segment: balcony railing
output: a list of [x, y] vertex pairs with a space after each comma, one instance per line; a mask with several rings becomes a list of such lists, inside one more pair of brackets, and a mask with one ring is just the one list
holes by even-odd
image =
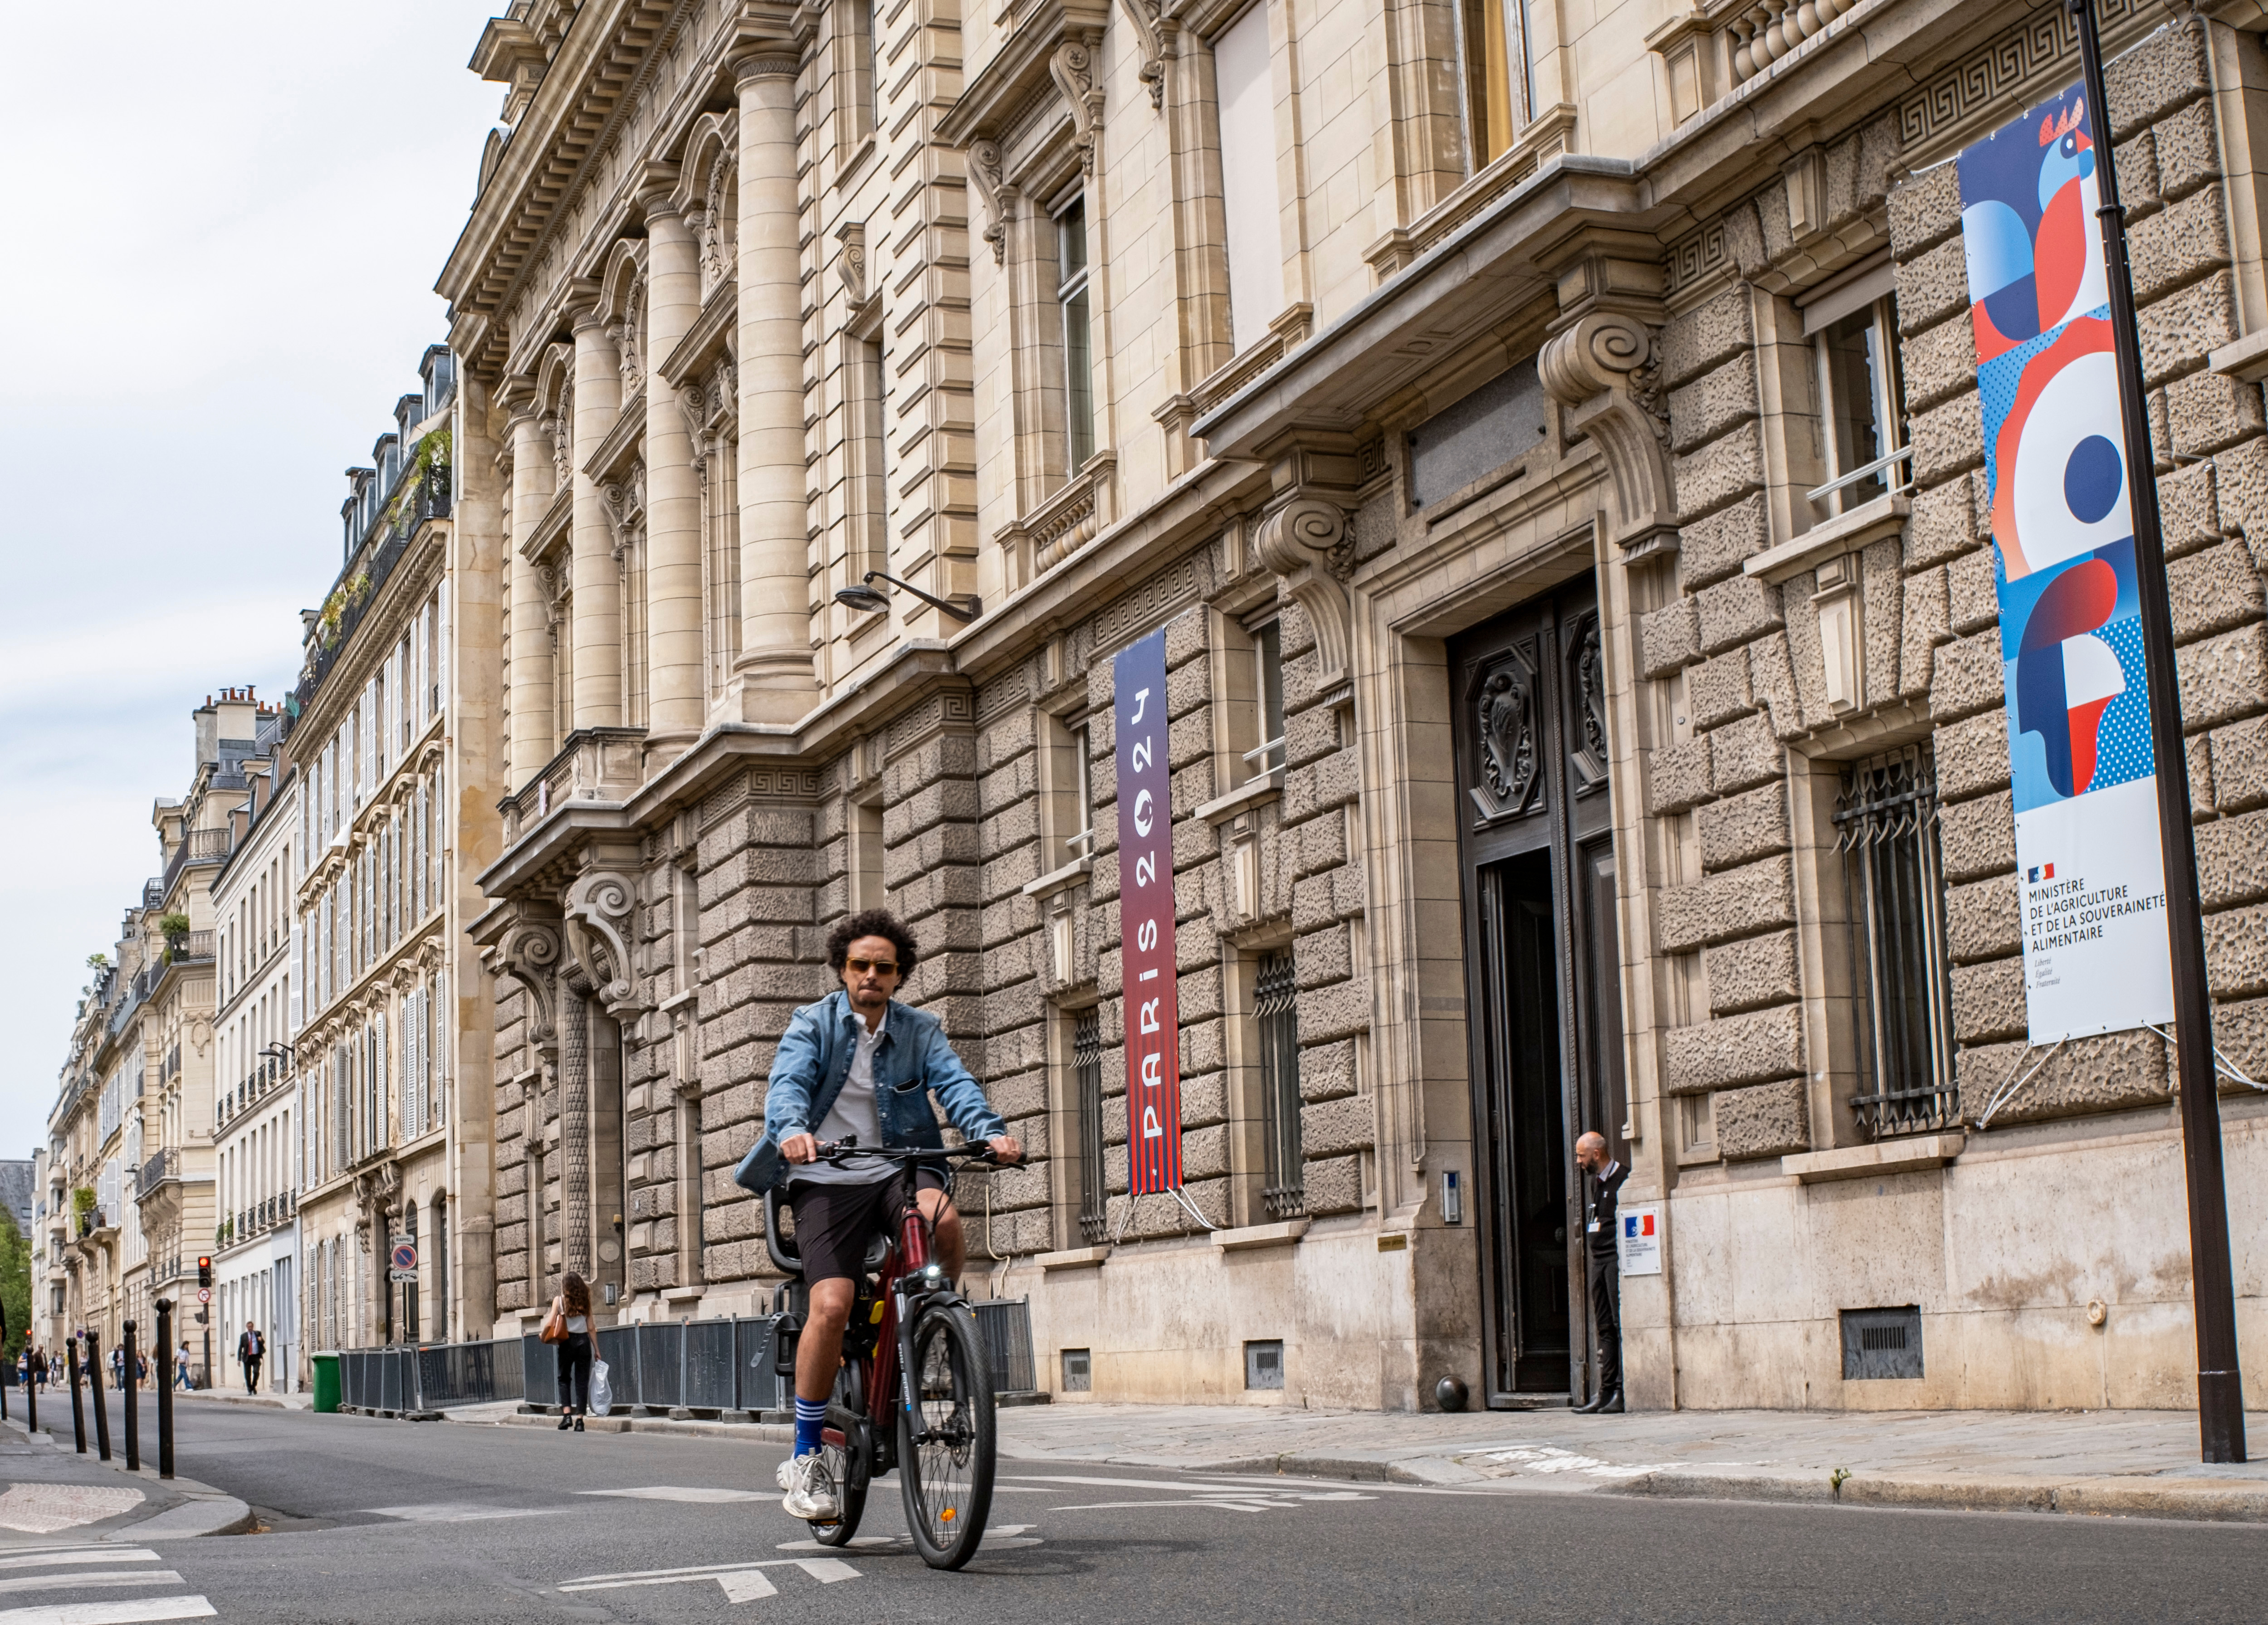
[[167, 939], [167, 962], [176, 964], [196, 960], [211, 960], [215, 955], [215, 933], [209, 930], [189, 931]]
[[215, 1246], [224, 1247], [252, 1239], [292, 1220], [296, 1217], [298, 1192], [295, 1188], [254, 1204], [224, 1218], [215, 1230]]
[[420, 526], [427, 520], [447, 518], [451, 511], [450, 474], [445, 467], [424, 476], [418, 489], [403, 496], [389, 526], [383, 520], [373, 529], [376, 545], [367, 537], [361, 546], [369, 551], [369, 565], [358, 571], [350, 561], [338, 585], [341, 591], [359, 577], [367, 577], [359, 591], [340, 610], [335, 629], [320, 642], [307, 674], [295, 692], [296, 713], [305, 711], [333, 664], [346, 647], [364, 614], [376, 599]]
[[216, 1101], [216, 1129], [224, 1125], [269, 1096], [291, 1076], [290, 1068], [280, 1057], [264, 1062], [238, 1085]]
[[145, 1160], [137, 1177], [137, 1196], [147, 1197], [161, 1183], [169, 1180], [177, 1182], [180, 1180], [180, 1159], [179, 1147], [166, 1147]]
[[228, 827], [216, 829], [194, 830], [188, 833], [169, 860], [160, 885], [160, 900], [170, 894], [182, 869], [190, 863], [218, 862], [226, 858], [232, 849], [233, 832]]

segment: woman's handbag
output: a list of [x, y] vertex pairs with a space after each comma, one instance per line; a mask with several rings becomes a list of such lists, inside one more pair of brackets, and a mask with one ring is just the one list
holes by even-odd
[[569, 1335], [563, 1306], [556, 1299], [541, 1325], [539, 1333], [540, 1340], [546, 1344], [563, 1343], [567, 1341]]

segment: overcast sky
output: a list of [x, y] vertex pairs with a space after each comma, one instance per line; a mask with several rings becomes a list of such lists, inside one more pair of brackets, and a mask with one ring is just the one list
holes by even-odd
[[299, 607], [319, 605], [339, 566], [342, 469], [365, 461], [426, 345], [446, 338], [446, 305], [430, 290], [468, 211], [483, 139], [503, 98], [464, 67], [497, 0], [396, 0], [379, 7], [260, 1], [215, 8], [126, 0], [95, 10], [9, 0], [0, 9], [18, 66], [83, 61], [89, 27], [129, 45], [107, 75], [18, 71], [0, 107], [0, 209], [12, 248], [0, 261], [16, 384], [0, 394], [0, 1157], [26, 1157], [45, 1134], [89, 953], [111, 948], [124, 909], [159, 867], [152, 800], [182, 796], [193, 768], [192, 710], [223, 685], [255, 683], [262, 698], [281, 697], [297, 677]]

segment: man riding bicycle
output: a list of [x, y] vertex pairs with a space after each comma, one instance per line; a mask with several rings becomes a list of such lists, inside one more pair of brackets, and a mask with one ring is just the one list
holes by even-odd
[[[895, 1226], [902, 1214], [900, 1167], [880, 1157], [820, 1159], [820, 1145], [853, 1140], [860, 1146], [938, 1148], [943, 1140], [926, 1096], [932, 1093], [969, 1143], [985, 1143], [1002, 1163], [1020, 1161], [1021, 1151], [947, 1040], [936, 1017], [895, 1002], [894, 994], [917, 961], [918, 945], [912, 933], [887, 910], [871, 909], [854, 914], [830, 932], [827, 956], [843, 987], [819, 1002], [796, 1010], [781, 1038], [768, 1082], [764, 1135], [735, 1173], [739, 1183], [760, 1195], [786, 1182], [809, 1303], [797, 1351], [795, 1452], [778, 1474], [787, 1512], [797, 1519], [824, 1521], [838, 1515], [836, 1494], [821, 1466], [821, 1433], [868, 1239]], [[958, 1279], [966, 1252], [961, 1221], [939, 1171], [924, 1165], [915, 1173], [916, 1202], [933, 1229], [937, 1255], [949, 1277]]]

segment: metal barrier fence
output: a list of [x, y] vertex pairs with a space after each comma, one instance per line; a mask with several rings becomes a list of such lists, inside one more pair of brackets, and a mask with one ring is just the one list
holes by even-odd
[[[597, 1334], [597, 1357], [607, 1363], [614, 1408], [775, 1411], [788, 1409], [792, 1384], [774, 1372], [777, 1316], [686, 1321], [659, 1321], [602, 1327]], [[340, 1350], [342, 1406], [372, 1411], [423, 1411], [512, 1399], [549, 1408], [561, 1403], [556, 1351], [530, 1333], [520, 1337], [468, 1343]], [[1035, 1385], [1027, 1298], [981, 1302], [973, 1305], [998, 1393], [1029, 1392]]]

